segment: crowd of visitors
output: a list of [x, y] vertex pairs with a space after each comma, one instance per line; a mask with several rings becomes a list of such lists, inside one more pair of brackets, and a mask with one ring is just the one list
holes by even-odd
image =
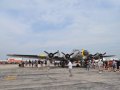
[[[87, 69], [88, 71], [92, 69], [98, 69], [98, 72], [101, 73], [104, 71], [111, 71], [109, 72], [114, 71], [112, 72], [120, 71], [120, 59], [119, 61], [117, 60], [108, 61], [104, 61], [100, 59], [98, 61], [92, 60], [87, 60], [81, 63], [80, 67], [81, 66], [82, 67], [83, 65], [85, 69], [86, 67], [86, 71]], [[19, 65], [19, 67], [39, 67], [48, 66], [51, 64], [47, 62], [50, 60], [45, 60], [47, 59], [43, 60], [31, 60], [27, 61], [26, 59], [26, 61], [22, 61]], [[73, 65], [73, 61], [72, 63], [69, 59], [68, 61], [68, 65], [67, 63], [69, 75], [70, 77], [74, 75], [72, 73]], [[54, 66], [60, 66], [61, 63], [57, 61], [56, 63], [54, 60]]]

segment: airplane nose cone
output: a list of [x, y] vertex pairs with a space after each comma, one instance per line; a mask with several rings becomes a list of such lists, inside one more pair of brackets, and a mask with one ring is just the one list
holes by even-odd
[[52, 53], [50, 53], [49, 56], [51, 58], [55, 55]]

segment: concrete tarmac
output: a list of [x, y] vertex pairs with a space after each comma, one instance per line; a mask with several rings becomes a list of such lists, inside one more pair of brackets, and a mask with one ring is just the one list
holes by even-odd
[[29, 67], [25, 68], [20, 68], [16, 65], [0, 65], [0, 90], [120, 90], [120, 72], [110, 72], [106, 71], [100, 74], [99, 72], [98, 74], [98, 70], [92, 69], [89, 70], [91, 71], [87, 71], [83, 68], [73, 68], [73, 72], [72, 70], [73, 76], [71, 77], [69, 77], [69, 73], [67, 68], [57, 68], [59, 67], [49, 69], [45, 67], [43, 68], [33, 68]]

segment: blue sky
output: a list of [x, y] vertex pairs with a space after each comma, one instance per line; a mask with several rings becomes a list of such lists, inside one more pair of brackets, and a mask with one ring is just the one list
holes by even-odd
[[107, 52], [107, 54], [113, 54], [120, 58], [120, 25], [120, 1], [118, 0], [0, 0], [0, 58], [4, 59], [8, 53], [27, 54], [38, 54], [43, 53], [44, 50], [51, 52], [57, 51], [58, 50], [63, 51], [68, 53], [72, 51], [73, 49], [77, 49], [81, 50], [83, 48], [88, 50], [89, 52], [94, 53], [99, 52], [104, 53], [102, 52]]

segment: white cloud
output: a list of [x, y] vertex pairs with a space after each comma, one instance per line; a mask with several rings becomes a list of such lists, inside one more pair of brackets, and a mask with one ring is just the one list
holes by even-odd
[[[28, 52], [35, 53], [39, 52], [38, 49], [47, 49], [51, 50], [55, 48], [61, 49], [62, 48], [64, 49], [69, 48], [73, 48], [94, 47], [98, 47], [103, 50], [105, 48], [104, 44], [108, 46], [106, 49], [108, 50], [112, 50], [108, 48], [120, 49], [119, 47], [114, 45], [114, 44], [119, 43], [120, 44], [119, 34], [120, 22], [118, 8], [120, 6], [120, 2], [117, 0], [117, 4], [115, 1], [111, 0], [103, 1], [105, 0], [94, 0], [90, 1], [80, 0], [59, 0], [61, 1], [55, 0], [50, 1], [48, 0], [36, 0], [32, 1], [28, 0], [20, 0], [18, 1], [14, 0], [8, 1], [10, 0], [5, 0], [1, 2], [0, 7], [1, 8], [0, 13], [1, 13], [0, 18], [0, 34], [1, 48], [0, 48], [3, 52], [5, 54], [9, 52], [19, 52], [26, 53]], [[40, 24], [44, 22], [45, 24], [45, 28], [43, 27], [40, 28]], [[49, 23], [51, 25], [51, 29], [45, 29], [46, 28]], [[65, 27], [59, 28], [61, 27], [55, 25], [65, 25]], [[108, 4], [106, 6], [102, 7], [102, 3]], [[35, 29], [38, 24], [38, 30]], [[55, 27], [53, 31], [52, 28], [54, 25], [56, 28]], [[6, 51], [3, 47], [7, 47]], [[36, 50], [37, 48], [37, 52], [33, 51], [34, 50]], [[95, 52], [98, 49], [94, 49]]]

